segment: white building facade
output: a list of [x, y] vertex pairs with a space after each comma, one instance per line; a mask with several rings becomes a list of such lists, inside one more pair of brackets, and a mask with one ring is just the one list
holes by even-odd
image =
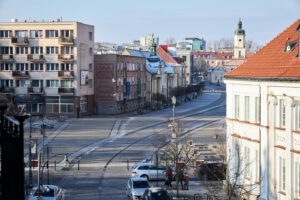
[[[240, 169], [241, 174], [238, 177], [238, 183], [245, 186], [248, 191], [251, 191], [251, 195], [244, 196], [245, 199], [262, 199], [295, 200], [300, 199], [300, 67], [299, 28], [300, 20], [299, 20], [291, 26], [273, 40], [266, 46], [242, 65], [225, 75], [225, 79], [227, 94], [227, 147], [229, 171], [230, 180], [233, 181]], [[290, 42], [285, 39], [290, 37]]]

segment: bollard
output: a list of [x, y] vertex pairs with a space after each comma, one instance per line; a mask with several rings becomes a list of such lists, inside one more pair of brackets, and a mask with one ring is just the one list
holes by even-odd
[[127, 160], [127, 169], [129, 172], [129, 160]]
[[78, 170], [80, 170], [80, 160], [78, 160]]
[[56, 172], [56, 159], [54, 162], [54, 169]]
[[65, 158], [65, 168], [68, 168], [69, 166], [69, 161], [66, 153]]

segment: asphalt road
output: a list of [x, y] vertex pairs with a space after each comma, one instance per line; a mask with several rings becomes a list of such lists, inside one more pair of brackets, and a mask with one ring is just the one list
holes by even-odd
[[[172, 114], [172, 108], [144, 115], [126, 116], [127, 115], [106, 118], [101, 117], [78, 119], [71, 119], [66, 122], [64, 128], [55, 134], [55, 129], [47, 133], [48, 144], [51, 148], [50, 156], [51, 158], [49, 174], [51, 184], [56, 184], [66, 189], [66, 199], [86, 199], [90, 200], [121, 199], [126, 199], [125, 192], [125, 188], [126, 182], [131, 175], [129, 170], [127, 170], [127, 161], [128, 159], [130, 168], [140, 161], [152, 155], [159, 145], [159, 139], [163, 136], [164, 138], [171, 139], [167, 125], [170, 122]], [[182, 134], [182, 140], [191, 140], [208, 143], [211, 142], [216, 131], [215, 127], [219, 127], [223, 122], [225, 115], [225, 97], [217, 93], [215, 94], [206, 94], [193, 101], [182, 105], [175, 108], [176, 120], [180, 125]], [[67, 154], [72, 164], [66, 169], [59, 168], [59, 163], [64, 165], [63, 157]], [[47, 171], [45, 168], [43, 175], [45, 184], [47, 181]], [[41, 137], [37, 134], [33, 136], [41, 141]], [[57, 169], [54, 171], [54, 160], [57, 164]], [[34, 182], [36, 179], [36, 168], [34, 174]], [[64, 124], [58, 124], [57, 129]], [[156, 185], [156, 182], [152, 182], [151, 185]], [[78, 171], [78, 159], [80, 163]]]

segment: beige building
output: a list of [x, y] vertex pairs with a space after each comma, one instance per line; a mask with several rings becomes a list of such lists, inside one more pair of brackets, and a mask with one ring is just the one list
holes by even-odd
[[29, 101], [27, 108], [27, 112], [38, 113], [45, 111], [47, 115], [57, 114], [76, 115], [76, 116], [90, 114], [93, 112], [93, 96], [94, 92], [93, 79], [94, 79], [93, 68], [94, 27], [89, 25], [78, 22], [67, 22], [58, 20], [54, 22], [16, 22], [0, 23], [0, 84], [1, 86], [0, 93], [8, 95], [17, 101]]

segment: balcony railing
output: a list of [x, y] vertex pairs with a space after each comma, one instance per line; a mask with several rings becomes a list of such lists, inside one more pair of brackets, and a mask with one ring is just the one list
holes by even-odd
[[74, 77], [74, 72], [72, 71], [58, 71], [58, 77], [68, 79], [73, 79]]
[[14, 58], [13, 55], [9, 55], [3, 54], [5, 55], [0, 55], [0, 62], [3, 63], [9, 63], [14, 62]]
[[28, 87], [27, 89], [28, 93], [37, 94], [43, 93], [43, 88], [41, 87]]
[[59, 54], [58, 56], [58, 60], [64, 62], [73, 62], [74, 58], [74, 55], [63, 54]]
[[41, 63], [45, 62], [45, 59], [43, 55], [35, 54], [31, 54], [27, 55], [27, 60], [30, 62], [37, 63]]
[[7, 93], [11, 94], [15, 92], [15, 89], [12, 87], [2, 87], [4, 86], [0, 87], [0, 93]]
[[74, 44], [74, 38], [72, 37], [60, 37], [59, 39], [59, 43], [62, 44], [67, 44], [71, 45]]
[[72, 94], [73, 95], [75, 91], [75, 89], [73, 88], [65, 88], [62, 87], [58, 88], [58, 93], [63, 94]]
[[19, 46], [28, 46], [29, 42], [29, 41], [28, 37], [20, 37], [22, 38], [18, 37], [12, 37], [11, 40], [12, 43]]
[[13, 77], [24, 78], [28, 78], [29, 76], [29, 72], [27, 71], [12, 71], [12, 75]]

